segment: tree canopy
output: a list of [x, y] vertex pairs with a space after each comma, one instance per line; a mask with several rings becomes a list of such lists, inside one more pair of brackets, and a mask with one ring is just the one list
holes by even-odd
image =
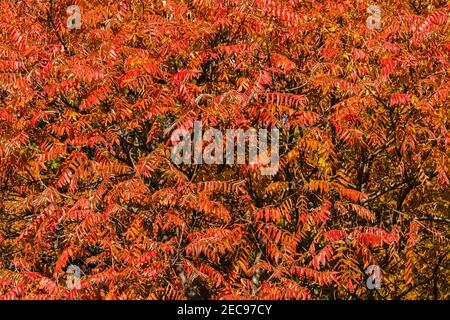
[[[446, 0], [331, 1], [327, 0], [185, 0], [68, 1], [1, 0], [0, 13], [0, 299], [449, 299], [449, 204], [449, 96], [450, 6]], [[280, 166], [276, 175], [262, 175], [257, 165], [176, 164], [171, 161], [171, 133], [178, 128], [191, 130], [195, 121], [202, 121], [203, 127], [220, 129], [279, 128]], [[367, 266], [379, 266], [383, 278], [379, 290], [367, 289]], [[81, 288], [71, 289], [66, 286], [66, 271], [71, 264], [82, 270]], [[70, 28], [75, 11], [66, 10], [72, 5], [80, 7], [80, 28]], [[380, 6], [380, 25], [372, 25], [370, 5]]]

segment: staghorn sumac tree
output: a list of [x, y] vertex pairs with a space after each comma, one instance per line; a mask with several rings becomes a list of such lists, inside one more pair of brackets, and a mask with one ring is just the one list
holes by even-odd
[[[449, 131], [449, 7], [446, 1], [385, 1], [245, 0], [0, 1], [0, 299], [449, 299]], [[191, 129], [194, 120], [216, 129], [280, 128], [280, 168], [274, 176], [262, 176], [257, 165], [175, 165], [170, 158], [170, 134], [177, 129]], [[379, 290], [367, 290], [365, 269], [370, 265], [380, 266], [383, 281]], [[73, 264], [83, 271], [80, 290], [66, 288], [66, 269]], [[380, 28], [367, 27], [368, 6], [380, 6]], [[81, 28], [67, 28], [72, 4], [81, 8]]]

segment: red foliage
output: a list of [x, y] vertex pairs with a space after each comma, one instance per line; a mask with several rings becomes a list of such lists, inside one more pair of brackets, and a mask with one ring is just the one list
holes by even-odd
[[[404, 298], [413, 293], [422, 298], [448, 290], [448, 273], [433, 273], [448, 250], [448, 207], [449, 13], [445, 1], [427, 1], [428, 7], [419, 1], [382, 1], [381, 29], [371, 31], [365, 24], [370, 1], [261, 0], [43, 1], [0, 1], [0, 244], [0, 299], [251, 299], [324, 299], [364, 297]], [[170, 134], [177, 128], [191, 129], [195, 119], [217, 129], [280, 127], [280, 169], [275, 176], [262, 176], [254, 165], [176, 165], [170, 161]], [[379, 264], [389, 280], [376, 297], [365, 287], [365, 267]], [[72, 263], [83, 270], [80, 291], [67, 289], [65, 270]], [[81, 9], [81, 29], [67, 29], [67, 6], [78, 5]], [[438, 290], [428, 287], [436, 277]], [[416, 266], [418, 249], [423, 268]]]

